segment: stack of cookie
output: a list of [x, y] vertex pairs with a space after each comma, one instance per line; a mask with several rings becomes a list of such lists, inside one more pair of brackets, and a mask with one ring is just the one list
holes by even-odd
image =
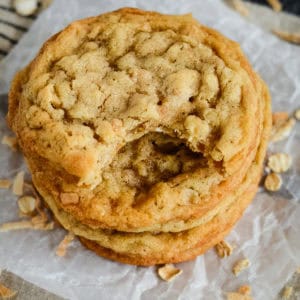
[[140, 265], [151, 265], [189, 260], [202, 253], [223, 239], [240, 217], [256, 193], [270, 130], [270, 104], [268, 91], [264, 83], [252, 69], [236, 43], [227, 39], [217, 32], [201, 25], [189, 15], [173, 16], [126, 8], [114, 12], [75, 22], [48, 40], [33, 61], [15, 76], [9, 95], [8, 123], [15, 133], [28, 164], [36, 188], [59, 222], [68, 230], [79, 236], [82, 243], [102, 256], [125, 263]]

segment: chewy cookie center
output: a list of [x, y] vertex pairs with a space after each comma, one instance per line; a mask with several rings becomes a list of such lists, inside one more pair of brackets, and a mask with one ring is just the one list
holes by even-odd
[[103, 171], [104, 184], [109, 189], [117, 183], [120, 187], [120, 189], [128, 187], [135, 189], [137, 198], [139, 192], [145, 192], [155, 184], [159, 182], [167, 181], [179, 174], [186, 173], [194, 171], [198, 168], [207, 167], [207, 160], [200, 154], [194, 153], [184, 144], [182, 140], [160, 133], [148, 133], [139, 139], [126, 144], [118, 153], [109, 167]]

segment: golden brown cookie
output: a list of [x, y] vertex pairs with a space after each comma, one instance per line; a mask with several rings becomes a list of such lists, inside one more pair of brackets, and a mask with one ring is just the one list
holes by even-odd
[[[200, 24], [190, 15], [174, 16], [128, 8], [74, 22], [46, 42], [34, 60], [14, 77], [9, 95], [8, 124], [16, 134], [32, 175], [35, 186], [63, 226], [81, 236], [84, 244], [113, 259], [143, 265], [186, 260], [199, 254], [222, 238], [239, 218], [256, 190], [270, 129], [269, 95], [265, 84], [253, 70], [237, 44], [219, 33]], [[171, 254], [157, 257], [169, 247]], [[246, 200], [241, 195], [247, 193]]]
[[[115, 12], [75, 22], [46, 42], [35, 60], [16, 76], [11, 89], [8, 122], [18, 136], [19, 142], [28, 161], [37, 185], [47, 185], [58, 205], [88, 225], [127, 231], [137, 231], [142, 228], [149, 229], [178, 219], [186, 221], [193, 217], [198, 218], [212, 208], [217, 206], [221, 199], [237, 187], [246, 173], [255, 154], [260, 137], [261, 123], [260, 99], [264, 96], [263, 83], [252, 70], [237, 44], [225, 38], [218, 33], [201, 25], [190, 16], [171, 16], [134, 9], [122, 9]], [[62, 203], [60, 194], [77, 192], [79, 200], [74, 206]]]

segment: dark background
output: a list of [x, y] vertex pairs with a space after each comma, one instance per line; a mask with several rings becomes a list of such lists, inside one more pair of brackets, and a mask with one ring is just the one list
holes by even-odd
[[[282, 2], [283, 9], [284, 11], [295, 14], [299, 16], [300, 16], [300, 0], [280, 0], [281, 4]], [[246, 0], [249, 2], [257, 3], [259, 4], [268, 5], [267, 1], [265, 0]]]

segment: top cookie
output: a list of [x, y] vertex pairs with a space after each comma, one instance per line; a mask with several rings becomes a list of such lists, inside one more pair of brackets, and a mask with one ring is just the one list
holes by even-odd
[[10, 92], [8, 122], [16, 133], [37, 185], [43, 185], [62, 208], [89, 225], [130, 231], [178, 220], [188, 220], [191, 216], [198, 218], [215, 206], [241, 182], [254, 158], [259, 142], [262, 123], [262, 113], [263, 83], [252, 70], [237, 44], [227, 39], [220, 34], [201, 25], [189, 15], [172, 16], [126, 8], [111, 13], [75, 22], [47, 41], [35, 59], [16, 76]]

